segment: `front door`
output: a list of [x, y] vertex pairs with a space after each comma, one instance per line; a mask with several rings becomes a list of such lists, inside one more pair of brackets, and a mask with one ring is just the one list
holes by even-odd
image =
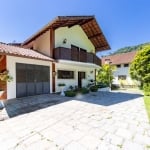
[[78, 87], [81, 88], [82, 88], [82, 79], [85, 79], [85, 72], [78, 72]]

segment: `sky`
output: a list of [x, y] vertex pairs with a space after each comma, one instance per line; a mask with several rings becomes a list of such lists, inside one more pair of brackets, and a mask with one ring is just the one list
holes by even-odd
[[70, 15], [95, 15], [96, 19], [102, 30], [111, 48], [111, 50], [104, 51], [97, 54], [99, 56], [105, 55], [111, 52], [113, 52], [120, 48], [127, 46], [131, 46], [143, 43], [150, 42], [150, 0], [41, 0], [0, 0], [0, 41], [2, 42], [9, 43], [14, 41], [18, 42], [22, 42], [32, 35], [53, 19], [57, 16]]

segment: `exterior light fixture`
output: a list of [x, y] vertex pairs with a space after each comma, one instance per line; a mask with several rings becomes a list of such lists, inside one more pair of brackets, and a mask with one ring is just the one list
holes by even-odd
[[65, 37], [63, 40], [63, 44], [66, 44], [67, 43], [67, 39]]
[[52, 74], [52, 75], [54, 78], [57, 74], [57, 72], [53, 71]]

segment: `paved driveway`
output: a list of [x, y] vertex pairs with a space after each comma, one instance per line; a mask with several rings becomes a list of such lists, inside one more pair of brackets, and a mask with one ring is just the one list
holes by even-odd
[[138, 94], [127, 93], [119, 92], [121, 93], [113, 92], [98, 92], [96, 93], [91, 93], [84, 96], [79, 95], [73, 99], [59, 96], [60, 95], [46, 95], [14, 100], [6, 105], [6, 111], [11, 118], [0, 122], [0, 150], [9, 150], [7, 149], [14, 150], [58, 150], [105, 150], [143, 150], [150, 149], [150, 126], [148, 123], [148, 119], [145, 110], [142, 96]]

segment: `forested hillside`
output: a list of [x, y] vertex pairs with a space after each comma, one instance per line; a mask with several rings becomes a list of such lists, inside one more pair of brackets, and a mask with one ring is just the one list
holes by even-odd
[[109, 55], [113, 55], [116, 54], [129, 52], [134, 51], [140, 50], [142, 47], [143, 46], [150, 45], [150, 42], [142, 44], [141, 44], [134, 46], [129, 46], [122, 48], [118, 49], [118, 50], [111, 54]]

